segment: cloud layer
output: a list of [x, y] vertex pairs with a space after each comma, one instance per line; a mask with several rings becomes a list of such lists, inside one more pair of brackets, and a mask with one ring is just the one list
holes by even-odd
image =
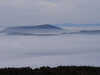
[[0, 0], [0, 25], [28, 25], [43, 24], [50, 23], [50, 24], [67, 23], [80, 23], [84, 24], [89, 23], [100, 23], [99, 21], [100, 19], [100, 14], [99, 16], [100, 10], [100, 4], [99, 6], [100, 0]]

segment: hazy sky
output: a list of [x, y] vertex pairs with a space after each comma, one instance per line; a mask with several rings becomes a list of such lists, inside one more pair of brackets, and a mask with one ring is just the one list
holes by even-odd
[[89, 23], [91, 24], [100, 23], [100, 0], [0, 0], [0, 25], [27, 25], [44, 24], [48, 24], [46, 23], [54, 24], [71, 23], [76, 23], [80, 24], [80, 23], [84, 24]]

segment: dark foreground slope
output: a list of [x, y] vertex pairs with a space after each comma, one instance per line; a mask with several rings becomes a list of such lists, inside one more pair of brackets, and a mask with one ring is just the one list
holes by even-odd
[[53, 68], [47, 67], [43, 67], [35, 69], [32, 69], [28, 67], [26, 68], [10, 68], [0, 69], [0, 75], [100, 75], [100, 67], [88, 67], [84, 66], [78, 67], [74, 66], [68, 67], [70, 66], [66, 67], [68, 66], [64, 67], [66, 66], [58, 66], [60, 67]]

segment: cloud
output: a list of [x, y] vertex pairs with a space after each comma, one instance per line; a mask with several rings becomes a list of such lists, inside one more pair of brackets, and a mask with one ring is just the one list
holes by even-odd
[[52, 24], [61, 23], [100, 23], [99, 21], [100, 19], [99, 12], [100, 14], [100, 4], [99, 6], [100, 1], [98, 0], [93, 1], [95, 0], [1, 0], [0, 3], [0, 11], [1, 9], [0, 16], [0, 25], [28, 25], [43, 24], [48, 23]]

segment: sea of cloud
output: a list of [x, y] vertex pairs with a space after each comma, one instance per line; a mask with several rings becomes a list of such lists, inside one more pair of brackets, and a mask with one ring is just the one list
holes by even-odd
[[48, 66], [65, 65], [85, 65], [100, 66], [99, 62], [100, 54], [100, 36], [99, 34], [93, 35], [95, 34], [66, 34], [68, 35], [54, 36], [17, 36], [19, 35], [14, 36], [8, 35], [1, 35], [0, 38], [0, 67], [16, 67], [27, 66], [31, 66], [36, 67], [50, 65]]

